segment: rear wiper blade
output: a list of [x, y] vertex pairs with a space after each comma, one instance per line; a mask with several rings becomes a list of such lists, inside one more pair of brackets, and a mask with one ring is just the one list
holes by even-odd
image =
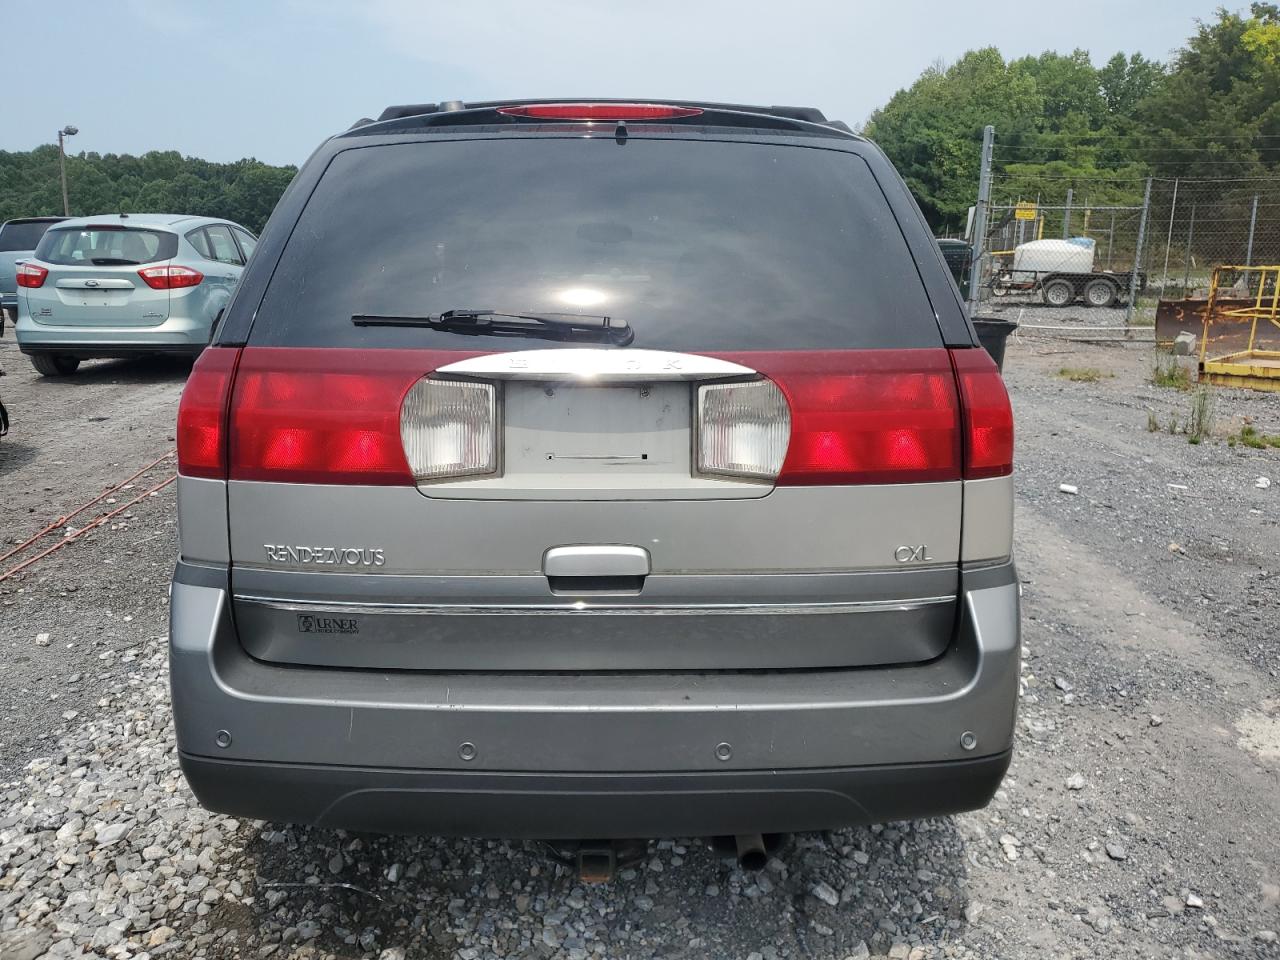
[[112, 265], [131, 266], [138, 265], [142, 262], [130, 259], [103, 257], [101, 258], [91, 258], [91, 263], [96, 266], [105, 266]]
[[586, 342], [604, 340], [623, 346], [630, 344], [634, 339], [634, 331], [625, 320], [607, 316], [560, 313], [517, 313], [488, 309], [453, 309], [438, 314], [419, 316], [385, 315], [353, 315], [352, 322], [357, 326], [424, 327], [475, 336], [536, 337], [557, 340]]

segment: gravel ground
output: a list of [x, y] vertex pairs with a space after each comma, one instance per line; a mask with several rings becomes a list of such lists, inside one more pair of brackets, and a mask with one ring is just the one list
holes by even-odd
[[[34, 753], [49, 749], [65, 712], [94, 710], [105, 684], [122, 676], [142, 637], [163, 635], [167, 628], [167, 585], [177, 547], [172, 485], [36, 565], [26, 574], [0, 583], [0, 650], [7, 668], [0, 689], [0, 779], [15, 775]], [[0, 342], [0, 391], [12, 418], [11, 433], [0, 441], [0, 555], [173, 448], [173, 417], [189, 364], [171, 361], [149, 363], [108, 361], [85, 364], [75, 378], [62, 381], [41, 379], [17, 350], [11, 334]], [[131, 488], [110, 496], [113, 510], [174, 472], [171, 461], [138, 478]], [[68, 523], [74, 530], [100, 514], [92, 508]], [[1, 572], [30, 554], [24, 553], [0, 564]]]
[[[1043, 335], [1047, 332], [1060, 332], [1067, 336], [1094, 336], [1106, 339], [1122, 337], [1124, 324], [1126, 309], [1123, 304], [1108, 308], [1088, 308], [1081, 302], [1062, 308], [1045, 306], [1039, 297], [1011, 296], [982, 302], [981, 317], [1017, 321], [1025, 331]], [[1152, 313], [1140, 300], [1139, 317], [1132, 322], [1136, 328], [1141, 321], [1141, 316]], [[1151, 327], [1138, 331], [1136, 336], [1149, 338]]]
[[[235, 820], [199, 810], [177, 770], [167, 698], [164, 634], [166, 576], [174, 554], [171, 493], [140, 503], [129, 522], [91, 534], [0, 586], [0, 635], [11, 666], [0, 681], [6, 721], [0, 791], [0, 957], [334, 957], [338, 958], [641, 957], [787, 958], [1280, 957], [1280, 918], [1280, 609], [1278, 605], [1280, 452], [1225, 445], [1247, 416], [1259, 430], [1280, 434], [1280, 398], [1229, 391], [1215, 393], [1220, 438], [1197, 445], [1146, 424], [1186, 418], [1191, 394], [1151, 386], [1151, 348], [1028, 341], [1010, 347], [1007, 369], [1019, 421], [1018, 542], [1027, 647], [1016, 758], [1005, 785], [989, 809], [958, 817], [795, 838], [760, 874], [745, 874], [690, 838], [659, 842], [609, 886], [585, 886], [535, 848], [511, 843], [372, 836]], [[166, 450], [182, 370], [101, 363], [69, 383], [39, 382], [9, 350], [0, 389], [15, 415], [14, 435], [0, 443], [7, 515], [3, 540], [20, 539]], [[1092, 367], [1110, 375], [1092, 384], [1058, 377], [1062, 367]]]

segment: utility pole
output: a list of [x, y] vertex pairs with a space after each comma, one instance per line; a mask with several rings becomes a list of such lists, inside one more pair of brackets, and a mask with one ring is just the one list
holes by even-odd
[[991, 187], [991, 170], [994, 135], [994, 125], [986, 125], [984, 129], [980, 168], [980, 178], [977, 202], [975, 206], [973, 222], [973, 235], [968, 304], [970, 318], [976, 314], [980, 300], [980, 285], [982, 274], [982, 259], [985, 242], [986, 223]]
[[78, 134], [78, 127], [68, 125], [58, 131], [59, 162], [61, 186], [64, 216], [70, 216], [69, 199], [66, 172], [64, 138]]
[[1068, 187], [1066, 194], [1066, 200], [1063, 221], [1063, 228], [1062, 239], [1069, 239], [1070, 231], [1070, 225], [1073, 202], [1073, 188]]

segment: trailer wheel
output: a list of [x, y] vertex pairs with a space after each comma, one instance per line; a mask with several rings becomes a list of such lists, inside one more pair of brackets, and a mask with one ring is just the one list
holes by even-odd
[[1068, 307], [1075, 299], [1075, 287], [1070, 281], [1060, 278], [1047, 281], [1044, 285], [1042, 291], [1043, 301], [1048, 305], [1054, 307]]
[[1084, 300], [1089, 307], [1106, 308], [1114, 305], [1118, 296], [1118, 289], [1111, 280], [1100, 278], [1089, 281], [1084, 290]]

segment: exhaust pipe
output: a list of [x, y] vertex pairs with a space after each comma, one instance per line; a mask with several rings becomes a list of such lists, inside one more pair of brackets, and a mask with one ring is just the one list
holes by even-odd
[[768, 854], [763, 836], [758, 834], [743, 834], [735, 835], [736, 858], [739, 866], [746, 871], [757, 872], [763, 869], [768, 861]]

